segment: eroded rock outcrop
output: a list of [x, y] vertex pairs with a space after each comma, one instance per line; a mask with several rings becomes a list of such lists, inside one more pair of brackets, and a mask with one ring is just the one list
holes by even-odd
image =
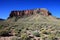
[[48, 10], [44, 8], [40, 8], [40, 9], [28, 10], [16, 11], [11, 11], [10, 15], [9, 16], [9, 17], [20, 16], [20, 17], [33, 15], [34, 14], [39, 14], [39, 13], [46, 16], [52, 15], [51, 14]]

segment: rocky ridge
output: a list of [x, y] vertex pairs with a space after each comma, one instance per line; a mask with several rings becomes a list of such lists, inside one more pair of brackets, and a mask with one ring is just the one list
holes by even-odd
[[23, 10], [17, 11], [19, 10], [13, 11], [12, 10], [9, 16], [9, 18], [16, 16], [24, 17], [22, 16], [28, 16], [40, 13], [42, 15], [43, 15], [47, 16], [52, 15], [47, 9], [43, 8], [38, 8], [40, 9], [36, 9], [28, 10]]

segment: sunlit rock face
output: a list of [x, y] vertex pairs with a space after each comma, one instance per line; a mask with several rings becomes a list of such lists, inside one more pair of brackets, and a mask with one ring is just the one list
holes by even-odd
[[51, 14], [47, 9], [43, 8], [41, 8], [40, 10], [40, 14], [41, 13], [46, 16], [52, 15]]
[[11, 11], [10, 15], [9, 16], [9, 17], [13, 17], [16, 16], [14, 17], [20, 16], [20, 17], [33, 15], [36, 14], [40, 13], [45, 16], [48, 16], [52, 14], [46, 9], [44, 8], [38, 8], [38, 9], [26, 10], [16, 11], [18, 10], [14, 11]]

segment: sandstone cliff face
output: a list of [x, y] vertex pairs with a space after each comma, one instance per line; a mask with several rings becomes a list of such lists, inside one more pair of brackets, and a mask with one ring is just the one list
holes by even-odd
[[39, 9], [29, 10], [28, 10], [16, 11], [11, 11], [10, 15], [8, 16], [11, 17], [18, 16], [23, 17], [24, 16], [28, 16], [40, 13], [43, 15], [48, 16], [52, 14], [46, 9], [42, 8]]

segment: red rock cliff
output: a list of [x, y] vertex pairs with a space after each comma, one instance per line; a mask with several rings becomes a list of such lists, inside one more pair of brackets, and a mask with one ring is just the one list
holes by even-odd
[[10, 15], [8, 16], [11, 17], [18, 16], [22, 17], [23, 16], [27, 16], [40, 13], [43, 15], [48, 16], [52, 14], [48, 11], [48, 10], [44, 8], [40, 8], [40, 9], [28, 10], [16, 11], [11, 11]]

